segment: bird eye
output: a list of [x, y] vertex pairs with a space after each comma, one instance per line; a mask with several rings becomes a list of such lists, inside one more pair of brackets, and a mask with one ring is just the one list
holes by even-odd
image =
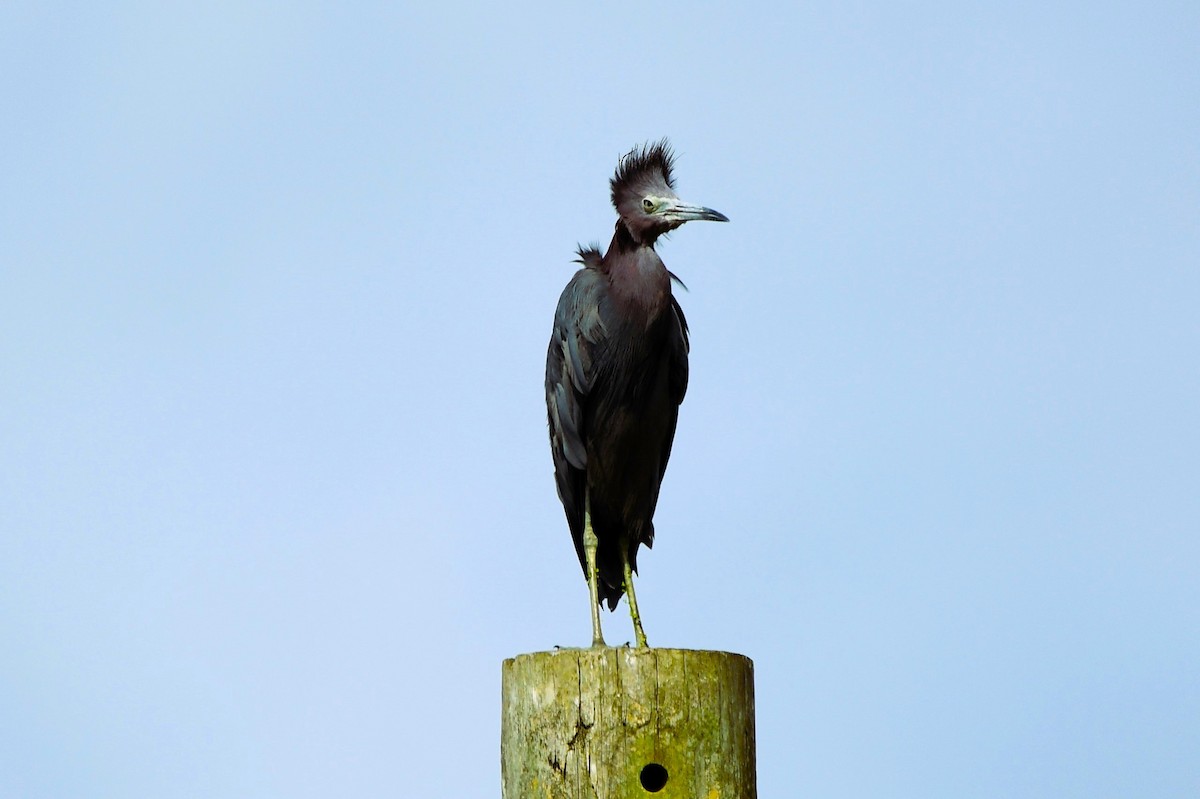
[[653, 200], [649, 198], [645, 198], [642, 203], [644, 211], [651, 212], [655, 209], [655, 204]]

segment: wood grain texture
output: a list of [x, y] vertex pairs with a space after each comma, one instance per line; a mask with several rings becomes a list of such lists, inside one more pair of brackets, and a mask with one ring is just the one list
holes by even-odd
[[644, 648], [589, 648], [524, 654], [503, 662], [502, 755], [503, 799], [756, 799], [753, 679], [753, 663], [746, 657], [725, 652]]

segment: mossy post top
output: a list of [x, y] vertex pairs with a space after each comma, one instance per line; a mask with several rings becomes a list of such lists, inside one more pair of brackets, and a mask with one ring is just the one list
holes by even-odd
[[741, 654], [706, 650], [601, 647], [526, 653], [503, 661], [502, 767], [505, 799], [571, 799], [600, 796], [612, 799], [694, 797], [705, 799], [752, 799], [756, 796], [755, 771], [753, 663]]

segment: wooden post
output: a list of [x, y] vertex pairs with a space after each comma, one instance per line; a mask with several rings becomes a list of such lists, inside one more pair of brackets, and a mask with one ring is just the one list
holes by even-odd
[[753, 664], [747, 657], [724, 652], [670, 649], [605, 647], [526, 654], [504, 661], [501, 760], [504, 799], [756, 799]]

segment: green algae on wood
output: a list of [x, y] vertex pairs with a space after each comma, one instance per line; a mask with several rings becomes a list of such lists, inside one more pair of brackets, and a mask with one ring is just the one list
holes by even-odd
[[756, 799], [753, 679], [753, 663], [744, 656], [723, 652], [673, 649], [598, 647], [526, 654], [504, 661], [501, 758], [504, 799]]

